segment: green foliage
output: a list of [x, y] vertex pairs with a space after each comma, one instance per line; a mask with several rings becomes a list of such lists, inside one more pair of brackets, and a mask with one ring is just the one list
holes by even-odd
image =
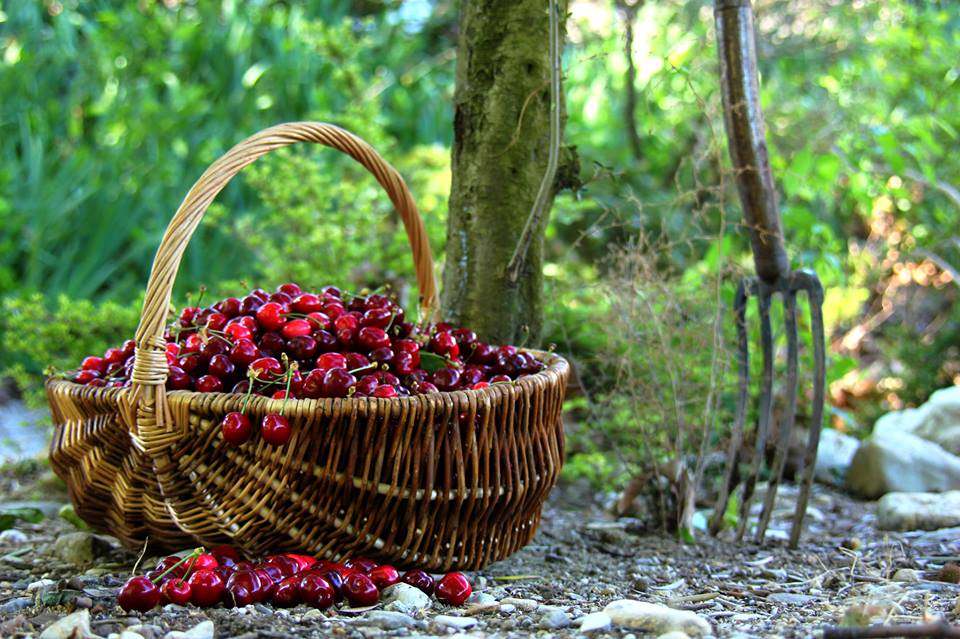
[[5, 297], [0, 305], [0, 378], [10, 377], [31, 406], [43, 405], [43, 382], [47, 366], [60, 371], [76, 368], [84, 356], [101, 353], [108, 347], [118, 345], [133, 335], [139, 316], [141, 300], [126, 304], [108, 301], [101, 303], [71, 299], [64, 295], [59, 295], [51, 309], [41, 294], [34, 294], [20, 298]]

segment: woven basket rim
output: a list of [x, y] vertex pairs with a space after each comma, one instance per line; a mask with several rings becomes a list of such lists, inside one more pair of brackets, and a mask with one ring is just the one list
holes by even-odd
[[[533, 353], [547, 364], [546, 368], [536, 373], [525, 375], [509, 382], [494, 384], [481, 389], [465, 389], [453, 391], [442, 391], [425, 395], [414, 395], [391, 398], [363, 397], [333, 398], [295, 398], [284, 400], [255, 395], [251, 397], [249, 409], [255, 410], [269, 406], [289, 406], [295, 410], [312, 404], [316, 410], [331, 409], [336, 405], [341, 407], [353, 405], [401, 406], [422, 402], [424, 398], [437, 399], [460, 397], [467, 400], [472, 396], [479, 399], [488, 398], [495, 401], [504, 388], [533, 383], [538, 381], [551, 382], [563, 378], [564, 374], [569, 368], [569, 361], [552, 351], [524, 348], [517, 350]], [[67, 379], [55, 377], [49, 377], [46, 382], [47, 386], [64, 384], [76, 389], [83, 389], [92, 397], [103, 399], [118, 399], [131, 388], [93, 387], [77, 383]], [[189, 402], [195, 398], [244, 397], [243, 393], [201, 392], [186, 390], [166, 391], [169, 399]]]

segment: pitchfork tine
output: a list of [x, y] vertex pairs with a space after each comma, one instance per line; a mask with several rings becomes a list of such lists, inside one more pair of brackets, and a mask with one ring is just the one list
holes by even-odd
[[734, 311], [738, 342], [737, 358], [739, 381], [739, 393], [737, 401], [735, 420], [730, 439], [726, 468], [710, 526], [710, 534], [717, 535], [723, 525], [727, 502], [734, 485], [739, 451], [743, 440], [743, 433], [749, 398], [749, 343], [746, 325], [746, 312], [748, 280], [744, 278], [739, 282], [734, 299]]
[[789, 544], [792, 549], [798, 546], [815, 471], [815, 464], [822, 424], [825, 395], [825, 349], [824, 328], [822, 308], [824, 295], [822, 284], [814, 272], [804, 269], [796, 272], [794, 276], [798, 283], [798, 289], [805, 290], [809, 300], [814, 363], [813, 398], [811, 422], [807, 446], [804, 456], [802, 470], [798, 471], [798, 477], [802, 472], [803, 478], [794, 515]]
[[785, 311], [785, 328], [787, 336], [787, 379], [786, 384], [787, 400], [786, 413], [779, 429], [778, 440], [769, 482], [755, 537], [757, 543], [763, 543], [769, 522], [774, 506], [779, 483], [782, 477], [795, 421], [798, 385], [798, 338], [796, 308], [796, 292], [789, 283], [783, 292]]
[[739, 520], [737, 539], [741, 541], [747, 528], [749, 514], [755, 486], [761, 469], [772, 415], [773, 382], [774, 364], [773, 341], [770, 314], [772, 295], [771, 289], [764, 282], [757, 282], [756, 289], [761, 326], [761, 349], [763, 361], [762, 387], [760, 399], [760, 419], [756, 432], [756, 436], [754, 457], [751, 461], [751, 469], [744, 482], [743, 497], [740, 506]]

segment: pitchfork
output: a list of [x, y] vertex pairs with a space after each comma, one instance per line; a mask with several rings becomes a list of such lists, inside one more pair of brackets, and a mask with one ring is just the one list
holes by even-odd
[[783, 301], [787, 352], [785, 393], [786, 412], [778, 429], [778, 439], [769, 476], [768, 488], [755, 534], [756, 543], [762, 543], [769, 523], [791, 440], [797, 404], [798, 370], [797, 294], [805, 291], [809, 301], [814, 363], [812, 420], [802, 468], [797, 474], [802, 480], [790, 535], [790, 547], [798, 544], [813, 478], [823, 413], [825, 378], [824, 329], [822, 312], [823, 288], [817, 275], [809, 270], [791, 270], [784, 245], [777, 199], [768, 158], [763, 115], [760, 105], [752, 6], [749, 0], [715, 0], [715, 17], [720, 63], [720, 74], [728, 144], [746, 224], [749, 231], [757, 276], [742, 279], [735, 294], [734, 309], [738, 342], [739, 392], [725, 475], [710, 528], [714, 535], [720, 530], [730, 493], [735, 489], [738, 476], [737, 458], [744, 441], [744, 429], [750, 395], [749, 356], [746, 317], [748, 298], [757, 298], [763, 368], [758, 421], [755, 433], [755, 451], [744, 479], [736, 539], [742, 539], [746, 531], [752, 498], [763, 461], [773, 413], [774, 370], [775, 356], [770, 310], [777, 294]]

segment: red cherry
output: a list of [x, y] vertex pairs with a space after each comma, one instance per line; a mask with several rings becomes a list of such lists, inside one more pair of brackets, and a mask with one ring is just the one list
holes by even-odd
[[350, 558], [343, 562], [343, 565], [346, 569], [358, 571], [366, 574], [368, 573], [379, 565], [377, 562], [372, 559], [365, 557], [358, 557], [354, 558]]
[[292, 607], [300, 603], [299, 586], [301, 578], [294, 576], [288, 576], [279, 582], [274, 589], [272, 597], [272, 602], [274, 606], [283, 607]]
[[401, 375], [409, 375], [419, 366], [419, 353], [414, 354], [407, 352], [397, 352], [394, 356], [391, 363], [394, 371]]
[[500, 374], [501, 375], [496, 375], [490, 378], [489, 382], [492, 384], [512, 381], [509, 376]]
[[102, 375], [106, 370], [108, 362], [104, 358], [93, 356], [88, 356], [83, 359], [81, 365], [81, 369], [86, 370], [92, 370]]
[[253, 570], [258, 577], [260, 582], [260, 588], [257, 592], [258, 601], [262, 602], [270, 599], [275, 591], [276, 583], [280, 581], [280, 570], [273, 566], [265, 567], [261, 566]]
[[339, 318], [345, 311], [344, 306], [339, 302], [331, 302], [325, 302], [321, 311], [332, 320]]
[[443, 368], [433, 373], [431, 377], [431, 382], [442, 391], [449, 391], [453, 390], [458, 386], [460, 378], [460, 371], [454, 368]]
[[373, 392], [373, 397], [384, 398], [394, 398], [398, 396], [398, 392], [393, 386], [385, 385], [379, 385]]
[[272, 377], [278, 377], [284, 373], [284, 369], [278, 360], [272, 357], [262, 357], [255, 360], [249, 364], [249, 370], [254, 371], [257, 379], [268, 380]]
[[428, 382], [421, 382], [417, 390], [421, 394], [427, 394], [438, 393], [439, 389], [432, 383]]
[[304, 379], [300, 391], [303, 397], [316, 399], [323, 396], [323, 381], [326, 371], [318, 368], [310, 371]]
[[370, 571], [368, 575], [378, 589], [383, 590], [390, 586], [400, 582], [400, 575], [395, 567], [388, 565], [382, 565], [374, 568]]
[[108, 348], [105, 352], [103, 358], [107, 364], [107, 365], [118, 364], [122, 363], [128, 356], [121, 348]]
[[161, 600], [161, 591], [151, 580], [144, 576], [137, 576], [129, 578], [121, 589], [117, 597], [118, 603], [125, 611], [133, 611], [146, 612], [158, 606]]
[[227, 598], [235, 607], [242, 607], [257, 602], [262, 587], [258, 575], [252, 570], [236, 570], [228, 579], [225, 586]]
[[208, 329], [215, 331], [219, 331], [223, 330], [228, 320], [227, 316], [219, 312], [215, 312], [210, 314], [207, 318], [205, 325]]
[[311, 335], [304, 335], [302, 336], [295, 336], [290, 339], [287, 344], [288, 351], [295, 358], [299, 360], [307, 360], [311, 358], [316, 354], [317, 348], [317, 341]]
[[302, 293], [302, 289], [299, 285], [295, 283], [290, 282], [282, 284], [278, 287], [278, 292], [283, 293], [292, 297], [297, 297]]
[[236, 342], [243, 339], [249, 340], [253, 338], [253, 332], [248, 328], [239, 322], [233, 321], [224, 327], [224, 333], [231, 341]]
[[314, 573], [322, 577], [332, 587], [334, 594], [335, 601], [341, 601], [343, 598], [343, 577], [340, 572], [340, 571], [334, 568], [330, 568], [326, 569], [322, 569]]
[[209, 553], [218, 561], [220, 565], [228, 566], [232, 566], [241, 561], [241, 556], [238, 550], [232, 546], [223, 544], [224, 545], [217, 545], [210, 549]]
[[450, 605], [459, 606], [463, 604], [472, 592], [471, 585], [465, 576], [459, 572], [452, 572], [445, 575], [436, 586], [436, 597], [441, 601]]
[[215, 309], [229, 318], [236, 316], [240, 311], [241, 301], [235, 297], [230, 297], [221, 301], [214, 305]]
[[476, 383], [471, 386], [471, 389], [476, 390], [478, 390], [489, 387], [489, 383], [485, 381], [481, 381]]
[[333, 327], [332, 321], [329, 316], [319, 311], [308, 313], [307, 318], [311, 323], [314, 328], [328, 330]]
[[209, 553], [202, 553], [195, 558], [191, 565], [191, 570], [196, 570], [213, 569], [218, 567], [219, 563], [215, 556]]
[[471, 363], [488, 365], [493, 363], [497, 352], [495, 348], [485, 343], [479, 342], [475, 342], [473, 345], [473, 349], [469, 357], [469, 362]]
[[317, 561], [314, 557], [307, 555], [292, 553], [284, 553], [284, 557], [288, 558], [296, 562], [299, 566], [298, 571], [305, 571], [316, 565]]
[[346, 362], [343, 367], [352, 370], [369, 367], [371, 361], [365, 355], [354, 352], [344, 353]]
[[221, 392], [223, 389], [223, 383], [221, 379], [214, 375], [207, 374], [200, 377], [196, 383], [196, 390], [199, 392]]
[[208, 373], [216, 376], [222, 379], [230, 378], [233, 374], [236, 368], [234, 364], [227, 355], [221, 354], [217, 354], [212, 356], [208, 365]]
[[301, 571], [301, 567], [300, 563], [290, 557], [281, 554], [269, 557], [264, 563], [277, 567], [280, 571], [281, 577], [285, 578], [295, 575]]
[[298, 313], [307, 314], [320, 311], [323, 303], [319, 295], [308, 293], [303, 293], [295, 297], [291, 305], [293, 310]]
[[223, 578], [215, 570], [205, 569], [197, 571], [191, 575], [187, 582], [190, 586], [191, 593], [190, 601], [193, 605], [203, 607], [216, 605], [220, 602], [226, 589]]
[[431, 339], [429, 345], [430, 350], [438, 354], [445, 355], [455, 359], [459, 354], [459, 346], [453, 334], [447, 331], [443, 331], [435, 334]]
[[171, 603], [183, 606], [190, 602], [192, 595], [192, 589], [188, 582], [181, 578], [174, 578], [167, 581], [159, 588], [164, 602]]
[[435, 588], [435, 583], [433, 578], [423, 570], [415, 569], [406, 572], [401, 576], [401, 581], [419, 589], [428, 595], [432, 595]]
[[249, 418], [244, 414], [237, 412], [231, 412], [226, 414], [221, 422], [221, 433], [224, 440], [228, 443], [234, 445], [240, 445], [249, 440], [253, 433], [253, 429]]
[[353, 607], [369, 606], [378, 602], [379, 598], [379, 592], [370, 577], [360, 572], [353, 572], [344, 579], [343, 590], [345, 596]]
[[355, 388], [356, 378], [344, 368], [332, 368], [325, 373], [323, 381], [323, 394], [328, 397], [346, 397], [350, 395], [351, 390]]
[[285, 323], [281, 330], [283, 336], [289, 339], [291, 338], [310, 335], [314, 328], [308, 320], [304, 319], [294, 319]]
[[336, 593], [333, 587], [329, 581], [319, 574], [310, 572], [299, 578], [298, 593], [300, 600], [308, 605], [321, 609], [325, 609], [331, 607], [336, 599]]
[[275, 302], [267, 302], [260, 307], [256, 312], [256, 317], [259, 324], [266, 330], [279, 330], [285, 322], [286, 310], [282, 304]]
[[383, 329], [370, 326], [365, 326], [358, 331], [356, 340], [360, 346], [367, 351], [371, 351], [380, 348], [389, 347], [390, 343], [389, 337]]
[[232, 362], [238, 365], [244, 366], [248, 365], [260, 357], [260, 353], [259, 349], [253, 341], [244, 338], [237, 341], [231, 349], [229, 356]]
[[364, 313], [360, 323], [363, 326], [369, 326], [386, 329], [394, 315], [392, 311], [386, 308], [372, 308]]
[[263, 419], [261, 425], [261, 435], [266, 443], [276, 446], [281, 446], [286, 444], [290, 439], [292, 434], [292, 430], [286, 417], [276, 414], [268, 414]]
[[167, 387], [172, 390], [188, 390], [192, 388], [193, 382], [191, 376], [178, 366], [170, 366], [169, 369], [167, 381]]
[[316, 367], [325, 371], [335, 368], [347, 368], [348, 365], [347, 358], [343, 355], [339, 353], [324, 353], [317, 358]]

